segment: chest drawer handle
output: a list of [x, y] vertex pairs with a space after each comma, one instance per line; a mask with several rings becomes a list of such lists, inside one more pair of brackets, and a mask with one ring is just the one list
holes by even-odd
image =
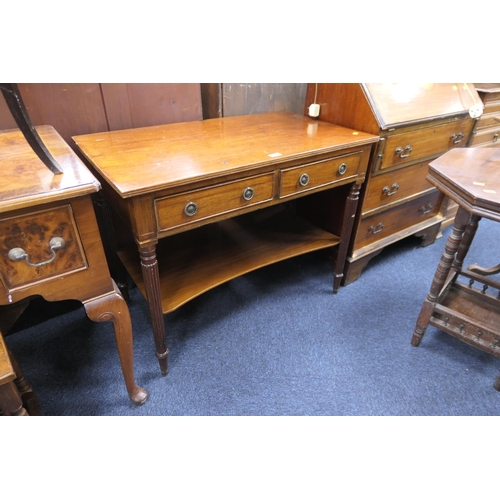
[[389, 186], [385, 186], [382, 190], [382, 193], [389, 197], [397, 193], [399, 187], [398, 183], [394, 183], [391, 187], [390, 189]]
[[345, 174], [347, 170], [347, 165], [344, 163], [342, 163], [338, 168], [338, 173], [341, 175]]
[[248, 188], [244, 189], [242, 196], [247, 201], [251, 200], [254, 196], [254, 189], [250, 187], [246, 187]]
[[[400, 159], [401, 158], [405, 158], [409, 157], [412, 151], [412, 149], [411, 145], [407, 145], [403, 151], [403, 147], [399, 147], [395, 150], [395, 154], [399, 154]], [[403, 154], [403, 152], [405, 152], [408, 154]]]
[[423, 215], [427, 214], [431, 212], [433, 208], [433, 204], [431, 203], [429, 203], [419, 208], [419, 212]]
[[493, 142], [496, 142], [498, 140], [499, 134], [497, 133], [496, 132], [493, 136]]
[[193, 202], [188, 202], [185, 207], [184, 211], [186, 215], [190, 217], [194, 216], [197, 212], [198, 208], [197, 204]]
[[450, 139], [455, 143], [453, 144], [457, 144], [461, 142], [464, 136], [463, 132], [459, 132], [458, 134], [452, 134], [450, 137]]
[[49, 242], [50, 248], [52, 255], [50, 259], [46, 261], [38, 263], [34, 263], [30, 262], [29, 257], [25, 250], [21, 248], [14, 248], [9, 251], [8, 255], [9, 259], [16, 262], [25, 259], [28, 265], [34, 267], [40, 267], [48, 264], [54, 261], [56, 257], [56, 251], [64, 247], [65, 243], [64, 239], [60, 237], [53, 237]]
[[383, 230], [384, 226], [382, 222], [379, 222], [376, 227], [372, 225], [368, 228], [368, 231], [372, 233], [374, 235], [381, 232]]
[[305, 173], [301, 175], [299, 179], [299, 184], [304, 187], [308, 184], [310, 179], [308, 174]]

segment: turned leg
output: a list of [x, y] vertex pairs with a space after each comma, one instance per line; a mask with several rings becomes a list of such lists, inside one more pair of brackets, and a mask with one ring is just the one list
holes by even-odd
[[334, 264], [334, 271], [333, 292], [337, 293], [344, 275], [344, 271], [347, 253], [350, 243], [359, 197], [360, 184], [353, 184], [347, 197], [344, 212], [340, 237], [340, 243]]
[[477, 231], [478, 225], [481, 218], [480, 216], [472, 215], [464, 233], [462, 239], [452, 266], [458, 273], [462, 268], [464, 260], [469, 250], [475, 235]]
[[144, 248], [139, 248], [142, 270], [150, 312], [156, 349], [156, 355], [159, 362], [161, 373], [165, 376], [168, 372], [168, 356], [169, 352], [166, 346], [166, 341], [164, 321], [162, 305], [158, 263], [156, 256], [156, 245], [152, 245]]
[[17, 416], [29, 416], [27, 411], [23, 406], [23, 402], [14, 382], [9, 382], [0, 386], [0, 410], [4, 415]]
[[113, 282], [115, 291], [103, 296], [83, 302], [87, 314], [90, 319], [97, 322], [112, 321], [114, 328], [120, 361], [127, 390], [129, 397], [133, 403], [138, 405], [142, 404], [146, 401], [148, 394], [146, 390], [136, 385], [134, 377], [133, 362], [133, 344], [132, 327], [129, 310], [125, 301], [119, 291], [115, 283]]
[[16, 358], [8, 346], [5, 345], [7, 351], [16, 377], [14, 383], [21, 398], [23, 406], [27, 411], [30, 416], [39, 416], [41, 413], [41, 406], [37, 397], [33, 391], [33, 389], [24, 376], [24, 374]]
[[419, 345], [424, 334], [442, 288], [447, 279], [463, 237], [465, 231], [471, 217], [469, 213], [464, 209], [459, 207], [454, 223], [453, 231], [448, 240], [434, 276], [430, 290], [422, 306], [412, 338], [411, 343], [415, 347]]

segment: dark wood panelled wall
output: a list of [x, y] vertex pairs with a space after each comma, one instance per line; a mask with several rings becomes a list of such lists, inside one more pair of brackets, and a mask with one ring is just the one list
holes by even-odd
[[[307, 84], [303, 83], [138, 83], [18, 83], [22, 98], [34, 125], [52, 125], [70, 146], [74, 146], [71, 136], [90, 133], [220, 117], [278, 111], [287, 111], [303, 114]], [[0, 131], [17, 127], [4, 101], [0, 97]]]
[[[200, 84], [158, 84], [68, 83], [18, 83], [22, 98], [34, 125], [52, 125], [73, 148], [72, 136], [83, 134], [169, 123], [202, 119], [202, 109]], [[17, 127], [3, 99], [0, 99], [0, 131]]]

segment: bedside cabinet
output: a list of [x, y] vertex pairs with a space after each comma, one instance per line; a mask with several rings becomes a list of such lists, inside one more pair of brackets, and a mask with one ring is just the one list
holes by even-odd
[[421, 236], [423, 246], [432, 243], [439, 233], [443, 222], [452, 221], [457, 207], [449, 208], [449, 200], [426, 180], [429, 162], [450, 149], [466, 146], [474, 122], [467, 111], [479, 98], [473, 84], [432, 84], [309, 84], [306, 100], [306, 115], [310, 104], [315, 102], [320, 105], [319, 121], [325, 121], [375, 134], [381, 138], [371, 158], [366, 181], [362, 188], [343, 281], [345, 285], [359, 278], [364, 267], [387, 246], [410, 235]]
[[484, 105], [483, 114], [476, 120], [473, 131], [470, 138], [469, 146], [474, 147], [500, 147], [500, 142], [499, 138], [500, 132], [500, 83], [476, 83], [474, 85]]
[[[135, 384], [133, 369], [132, 327], [127, 305], [110, 276], [95, 216], [91, 195], [100, 189], [100, 184], [53, 128], [48, 125], [35, 128], [44, 144], [63, 170], [62, 174], [53, 174], [42, 162], [29, 145], [20, 130], [4, 131], [0, 133], [0, 163], [2, 174], [0, 186], [0, 306], [18, 305], [30, 297], [41, 296], [48, 301], [74, 299], [82, 302], [89, 318], [95, 322], [109, 321], [113, 322], [119, 355], [128, 395], [134, 404], [141, 404], [147, 399], [147, 392]], [[7, 314], [11, 308], [0, 307], [1, 314]]]

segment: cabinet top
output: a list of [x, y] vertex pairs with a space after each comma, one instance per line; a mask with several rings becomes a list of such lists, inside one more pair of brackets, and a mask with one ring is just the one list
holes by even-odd
[[44, 144], [63, 170], [63, 174], [53, 174], [38, 157], [26, 140], [20, 130], [0, 131], [0, 166], [2, 179], [0, 183], [0, 213], [19, 208], [24, 208], [59, 200], [96, 192], [100, 189], [100, 184], [74, 152], [51, 126], [40, 126], [35, 128]]
[[373, 112], [382, 130], [390, 127], [405, 124], [456, 115], [468, 115], [469, 107], [482, 102], [473, 83], [364, 83], [363, 87]]
[[174, 186], [247, 171], [255, 168], [276, 165], [294, 160], [377, 142], [379, 137], [290, 113], [266, 113], [219, 118], [83, 135], [73, 137], [77, 146], [88, 160], [111, 186], [124, 198], [157, 191]]

